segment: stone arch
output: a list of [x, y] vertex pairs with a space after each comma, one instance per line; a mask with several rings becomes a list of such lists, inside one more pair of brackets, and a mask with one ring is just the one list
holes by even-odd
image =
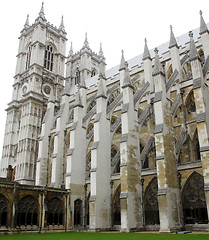
[[158, 186], [157, 177], [154, 177], [150, 182], [147, 187], [145, 191], [144, 198], [144, 205], [145, 223], [147, 225], [155, 225], [160, 223], [159, 216], [158, 196]]
[[78, 199], [77, 198], [74, 202], [74, 226], [81, 226], [82, 224], [82, 200]]
[[207, 223], [208, 223], [208, 218], [206, 202], [204, 188], [204, 181], [203, 176], [196, 172], [193, 172], [187, 180], [184, 186], [182, 193], [183, 209], [185, 225], [186, 224]]
[[121, 216], [120, 201], [121, 185], [120, 183], [119, 185], [116, 189], [113, 196], [112, 201], [112, 222], [113, 226], [116, 225], [121, 225]]
[[48, 226], [53, 225], [64, 225], [64, 212], [63, 203], [61, 199], [57, 197], [55, 197], [51, 199], [47, 202], [47, 209], [46, 214], [47, 224]]
[[9, 204], [9, 202], [6, 197], [2, 194], [0, 194], [0, 227], [8, 227], [9, 225], [9, 219], [11, 212]]
[[28, 195], [24, 197], [17, 203], [17, 225], [20, 226], [25, 226], [29, 225], [33, 226], [34, 225], [38, 225], [38, 217], [39, 209], [37, 200], [32, 196], [30, 195]]
[[196, 106], [194, 97], [194, 93], [192, 89], [187, 96], [185, 101], [185, 105], [187, 110], [186, 113], [187, 111], [187, 118], [188, 118], [187, 120], [189, 121], [196, 120]]

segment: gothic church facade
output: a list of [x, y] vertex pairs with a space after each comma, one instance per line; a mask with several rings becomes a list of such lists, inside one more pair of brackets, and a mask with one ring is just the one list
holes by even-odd
[[209, 68], [209, 34], [208, 27], [200, 11], [200, 27], [176, 39], [171, 26], [170, 33], [170, 41], [150, 51], [145, 38], [144, 53], [126, 62], [123, 51], [119, 65], [107, 71], [105, 60], [101, 45], [98, 55], [91, 50], [86, 34], [83, 46], [79, 52], [73, 53], [72, 45], [67, 58], [65, 52], [67, 39], [63, 19], [58, 29], [46, 21], [43, 5], [34, 24], [29, 25], [28, 17], [21, 33], [14, 80], [12, 100], [8, 105], [2, 158], [0, 172], [1, 176], [0, 181], [0, 231], [37, 231], [81, 229], [87, 229], [91, 231], [117, 230], [124, 231], [154, 230], [162, 232], [171, 232], [183, 230], [208, 230], [209, 198], [209, 114], [207, 110], [209, 106], [208, 72]]

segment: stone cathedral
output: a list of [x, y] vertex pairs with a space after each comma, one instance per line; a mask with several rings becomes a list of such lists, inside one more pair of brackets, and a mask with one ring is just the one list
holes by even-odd
[[66, 33], [62, 17], [59, 29], [46, 20], [43, 4], [35, 22], [30, 26], [28, 16], [20, 35], [16, 69], [14, 79], [12, 99], [7, 108], [7, 117], [0, 171], [0, 232], [11, 232], [15, 233], [27, 231], [33, 232], [82, 230], [95, 231], [118, 230], [123, 232], [149, 230], [164, 232], [175, 232], [183, 230], [209, 230], [208, 216], [209, 212], [209, 110], [209, 27], [206, 23], [200, 10], [200, 27], [175, 39], [172, 27], [170, 29], [170, 41], [150, 51], [145, 38], [144, 53], [126, 62], [123, 51], [118, 66], [107, 70], [101, 44], [97, 54], [91, 50], [86, 34], [82, 48], [74, 54], [72, 44], [68, 56], [66, 56]]

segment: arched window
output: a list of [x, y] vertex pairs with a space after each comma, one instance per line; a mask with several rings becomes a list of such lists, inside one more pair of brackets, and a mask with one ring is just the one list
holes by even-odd
[[157, 194], [158, 192], [158, 187], [157, 178], [155, 177], [150, 183], [147, 188], [145, 193], [144, 202], [145, 210], [144, 208], [145, 214], [145, 224], [148, 225], [152, 225], [159, 224], [159, 215], [158, 198]]
[[80, 83], [80, 72], [78, 68], [77, 69], [75, 75], [75, 85]]
[[112, 173], [120, 173], [120, 151], [117, 147], [113, 145], [111, 148], [111, 159]]
[[47, 203], [47, 210], [48, 210], [46, 214], [47, 218], [47, 225], [63, 225], [63, 215], [64, 217], [63, 210], [63, 205], [62, 201], [58, 198], [57, 197], [52, 199]]
[[29, 67], [30, 65], [31, 55], [32, 47], [33, 46], [29, 45], [28, 50], [26, 56], [26, 71]]
[[208, 222], [208, 217], [206, 203], [204, 188], [204, 184], [203, 177], [199, 174], [195, 172], [192, 175], [187, 181], [184, 188], [183, 195], [183, 203], [184, 219], [186, 224], [204, 223], [207, 224]]
[[116, 190], [113, 196], [112, 205], [112, 217], [113, 225], [121, 225], [121, 217], [120, 202], [120, 201], [121, 185], [119, 185]]
[[17, 225], [21, 226], [22, 225], [26, 226], [29, 225], [33, 226], [34, 225], [38, 225], [38, 206], [37, 202], [35, 198], [31, 196], [26, 196], [18, 202], [17, 207], [18, 211], [17, 218]]
[[78, 199], [74, 201], [74, 226], [81, 226], [82, 224], [82, 201], [79, 199]]
[[8, 202], [4, 196], [0, 194], [0, 227], [3, 226], [7, 226], [8, 222], [7, 224], [8, 220], [9, 214]]
[[54, 56], [53, 47], [49, 44], [48, 46], [47, 44], [45, 51], [44, 64], [44, 68], [46, 68], [48, 70], [52, 71], [53, 69], [53, 60]]

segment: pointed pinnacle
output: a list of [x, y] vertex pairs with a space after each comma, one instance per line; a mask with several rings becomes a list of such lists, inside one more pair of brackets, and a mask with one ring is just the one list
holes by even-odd
[[202, 11], [200, 9], [200, 32], [199, 33], [200, 35], [206, 32], [209, 32], [206, 24], [202, 15]]
[[143, 57], [143, 61], [147, 60], [145, 59], [150, 59], [151, 60], [150, 52], [149, 51], [147, 44], [147, 40], [145, 37], [145, 43]]
[[29, 15], [28, 13], [26, 20], [24, 27], [24, 28], [28, 28], [29, 26]]
[[174, 46], [178, 48], [178, 46], [176, 40], [176, 39], [173, 32], [172, 25], [170, 25], [170, 37], [169, 48], [175, 47]]
[[104, 57], [102, 47], [102, 43], [100, 43], [100, 47], [99, 54], [100, 57]]
[[122, 53], [121, 60], [119, 70], [120, 71], [125, 69], [125, 63], [124, 52], [122, 49]]
[[193, 36], [193, 32], [191, 31], [189, 32], [190, 42], [190, 47], [189, 56], [190, 60], [194, 60], [198, 58], [199, 57], [198, 54], [194, 41]]
[[154, 68], [153, 75], [156, 75], [160, 73], [163, 74], [163, 71], [162, 66], [160, 62], [158, 52], [159, 52], [157, 48], [154, 49], [155, 53], [155, 59]]
[[73, 52], [72, 41], [71, 42], [70, 50], [68, 56], [68, 57], [71, 56], [73, 56]]
[[61, 20], [60, 27], [59, 25], [59, 30], [65, 31], [64, 24], [63, 16], [62, 14]]
[[43, 19], [41, 20], [45, 20], [43, 21], [47, 20], [45, 19], [44, 8], [44, 2], [42, 2], [42, 4], [41, 9], [39, 13], [39, 17]]
[[90, 48], [89, 47], [89, 45], [87, 37], [87, 31], [85, 34], [85, 39], [83, 48], [84, 47]]

